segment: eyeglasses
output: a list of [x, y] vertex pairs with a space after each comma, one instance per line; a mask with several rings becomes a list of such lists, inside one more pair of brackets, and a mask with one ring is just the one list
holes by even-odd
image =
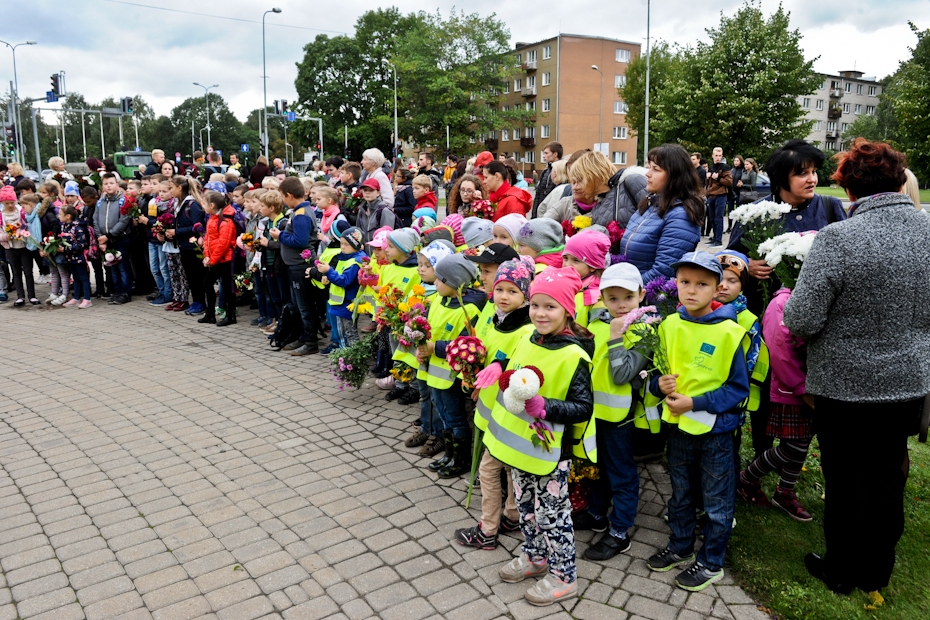
[[460, 193], [463, 194], [473, 194], [477, 191], [472, 189], [471, 189], [468, 189], [464, 190], [460, 190]]

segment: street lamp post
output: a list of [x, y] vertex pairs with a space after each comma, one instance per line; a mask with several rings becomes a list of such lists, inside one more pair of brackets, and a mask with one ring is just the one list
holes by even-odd
[[207, 87], [201, 84], [195, 82], [193, 84], [202, 88], [205, 90], [206, 108], [206, 112], [207, 114], [206, 119], [207, 141], [208, 144], [212, 145], [211, 136], [210, 111], [208, 93], [210, 89], [216, 88], [220, 85], [214, 85]]
[[603, 139], [603, 102], [604, 80], [604, 75], [597, 65], [592, 65], [591, 68], [599, 73], [601, 78], [600, 98], [599, 117], [599, 141], [597, 149], [598, 150], [602, 149]]
[[25, 164], [25, 161], [22, 155], [23, 148], [22, 135], [22, 127], [19, 103], [18, 81], [15, 52], [16, 48], [23, 45], [36, 45], [36, 41], [27, 41], [23, 43], [13, 44], [0, 40], [1, 43], [11, 48], [13, 57], [14, 79], [15, 95], [13, 98], [16, 118], [17, 132], [17, 155], [20, 163]]
[[393, 153], [392, 154], [395, 159], [398, 155], [398, 143], [399, 139], [398, 130], [398, 111], [397, 88], [397, 77], [396, 66], [387, 60], [383, 58], [382, 63], [391, 67], [393, 71], [394, 83], [394, 134], [392, 148]]
[[647, 46], [646, 53], [647, 57], [645, 91], [645, 108], [644, 131], [644, 144], [643, 148], [644, 160], [649, 151], [650, 99], [650, 66], [651, 62], [650, 45], [651, 0], [647, 0]]
[[264, 126], [264, 154], [267, 160], [268, 154], [268, 137], [267, 114], [267, 78], [266, 63], [265, 40], [265, 16], [269, 13], [281, 14], [282, 8], [275, 7], [270, 10], [264, 12], [262, 19], [262, 35], [263, 69], [263, 109], [262, 114]]

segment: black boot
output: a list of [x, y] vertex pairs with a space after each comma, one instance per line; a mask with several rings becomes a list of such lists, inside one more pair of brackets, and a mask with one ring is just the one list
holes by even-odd
[[216, 322], [215, 314], [211, 312], [212, 313], [205, 313], [203, 317], [202, 317], [197, 320], [198, 323], [211, 324], [215, 324]]
[[443, 440], [445, 452], [443, 457], [429, 464], [427, 468], [431, 471], [437, 472], [448, 464], [454, 457], [454, 439], [451, 431], [445, 430], [443, 432]]
[[458, 477], [465, 473], [470, 471], [472, 442], [470, 437], [463, 438], [453, 438], [453, 459], [437, 471], [439, 478], [453, 478]]
[[237, 323], [236, 318], [235, 309], [234, 305], [230, 304], [230, 308], [228, 309], [224, 318], [216, 323], [217, 326], [220, 327], [226, 326]]

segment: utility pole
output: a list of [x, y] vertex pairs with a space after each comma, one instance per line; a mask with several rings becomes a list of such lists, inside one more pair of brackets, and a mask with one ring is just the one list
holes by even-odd
[[651, 61], [650, 44], [651, 0], [647, 0], [647, 48], [646, 50], [647, 58], [645, 92], [645, 109], [644, 132], [644, 151], [643, 149], [644, 163], [649, 149], [650, 99], [650, 65]]

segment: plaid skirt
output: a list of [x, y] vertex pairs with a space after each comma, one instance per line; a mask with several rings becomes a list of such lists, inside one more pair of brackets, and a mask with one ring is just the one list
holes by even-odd
[[812, 410], [806, 405], [792, 405], [776, 403], [771, 403], [769, 416], [766, 431], [766, 436], [789, 440], [811, 440], [815, 433], [813, 423]]

